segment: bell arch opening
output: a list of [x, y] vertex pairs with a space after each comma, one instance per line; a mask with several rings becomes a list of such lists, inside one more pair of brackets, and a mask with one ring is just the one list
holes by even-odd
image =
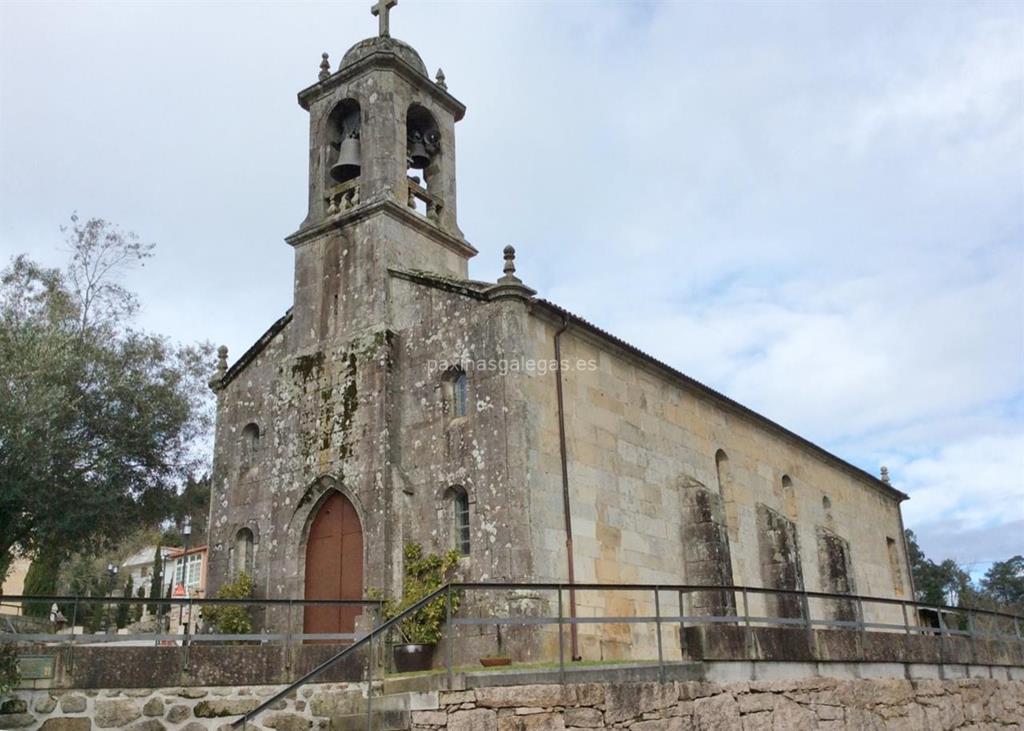
[[361, 126], [361, 112], [359, 103], [353, 99], [345, 99], [337, 104], [327, 118], [327, 145], [326, 186], [329, 188], [335, 185], [345, 183], [358, 178], [361, 173], [362, 149], [360, 138]]
[[[429, 110], [416, 102], [408, 107], [406, 118], [406, 139], [407, 143], [406, 170], [407, 177], [416, 184], [410, 191], [408, 202], [409, 207], [428, 217], [436, 216], [436, 208], [439, 203], [437, 179], [440, 169], [441, 147], [441, 136], [436, 120]], [[418, 188], [427, 195], [418, 195]]]
[[[331, 491], [316, 510], [307, 534], [305, 554], [304, 599], [358, 600], [363, 598], [363, 535], [361, 521], [351, 501], [340, 492]], [[363, 611], [360, 606], [307, 605], [304, 609], [304, 632], [308, 634], [354, 633], [356, 617]], [[324, 638], [336, 642], [343, 638]]]

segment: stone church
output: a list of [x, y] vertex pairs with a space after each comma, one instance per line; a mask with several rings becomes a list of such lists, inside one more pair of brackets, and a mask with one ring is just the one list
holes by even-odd
[[[760, 586], [906, 598], [912, 597], [900, 507], [906, 496], [876, 477], [539, 296], [517, 276], [511, 247], [497, 281], [470, 280], [467, 263], [477, 252], [458, 227], [456, 125], [467, 109], [448, 90], [441, 70], [432, 79], [416, 50], [388, 34], [389, 0], [380, 0], [380, 34], [352, 46], [334, 71], [324, 53], [318, 82], [298, 93], [298, 103], [310, 113], [308, 213], [288, 242], [295, 254], [293, 306], [229, 367], [224, 347], [212, 386], [218, 398], [208, 564], [211, 592], [243, 570], [254, 576], [257, 596], [268, 598], [364, 598], [371, 589], [393, 594], [400, 590], [404, 544], [417, 541], [432, 552], [456, 548], [462, 555], [458, 574], [465, 581], [650, 583]], [[637, 626], [582, 625], [577, 652], [587, 659], [621, 656], [641, 631]], [[647, 599], [581, 590], [570, 609], [581, 616], [643, 614]], [[359, 609], [306, 609], [307, 632], [351, 632]], [[688, 595], [691, 611], [732, 610], [733, 593], [709, 591]], [[758, 598], [760, 611], [780, 617], [799, 617], [798, 599]], [[830, 608], [836, 618], [851, 616], [853, 601]]]

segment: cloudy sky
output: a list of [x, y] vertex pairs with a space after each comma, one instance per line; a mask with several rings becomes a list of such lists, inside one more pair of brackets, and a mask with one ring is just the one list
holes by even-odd
[[[1024, 551], [1024, 28], [1024, 5], [1012, 2], [908, 3], [438, 2], [403, 0], [392, 14], [393, 34], [417, 47], [430, 69], [444, 67], [450, 90], [470, 109], [458, 129], [460, 225], [481, 253], [470, 265], [473, 278], [496, 279], [504, 244], [517, 245], [521, 276], [544, 295], [872, 472], [887, 463], [897, 487], [911, 494], [904, 517], [932, 558], [954, 557], [975, 567]], [[237, 356], [290, 306], [292, 251], [282, 240], [305, 216], [307, 119], [294, 94], [315, 81], [322, 50], [336, 62], [350, 44], [376, 32], [368, 1], [312, 3], [17, 3], [0, 3], [0, 257], [26, 251], [47, 264], [62, 262], [60, 226], [73, 211], [109, 219], [157, 244], [157, 258], [130, 278], [144, 303], [142, 324], [179, 340], [225, 342]]]

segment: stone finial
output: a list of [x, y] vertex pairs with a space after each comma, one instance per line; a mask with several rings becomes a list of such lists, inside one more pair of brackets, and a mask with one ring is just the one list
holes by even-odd
[[493, 300], [512, 298], [528, 302], [537, 292], [525, 285], [520, 278], [516, 276], [515, 258], [516, 254], [514, 246], [509, 245], [504, 248], [503, 253], [504, 261], [503, 276], [498, 279], [496, 284], [486, 290], [488, 297]]
[[435, 79], [436, 85], [442, 89], [447, 90], [446, 78], [443, 70], [439, 67], [436, 74]]
[[891, 484], [890, 479], [888, 468], [885, 466], [881, 466], [880, 471], [880, 478], [882, 482], [888, 485]]
[[222, 345], [217, 350], [218, 361], [215, 375], [209, 380], [208, 384], [211, 389], [216, 392], [220, 390], [221, 386], [221, 382], [225, 375], [227, 370], [227, 364], [228, 350], [226, 346]]
[[516, 255], [514, 246], [508, 245], [503, 249], [504, 263], [503, 271], [504, 275], [498, 282], [513, 282], [518, 283], [522, 281], [515, 275], [516, 268], [515, 265], [515, 257]]
[[329, 54], [325, 51], [322, 55], [322, 59], [320, 65], [320, 71], [318, 77], [321, 82], [330, 76], [330, 69]]
[[218, 362], [217, 369], [219, 377], [223, 377], [227, 370], [228, 347], [224, 345], [219, 346], [217, 351], [218, 357]]

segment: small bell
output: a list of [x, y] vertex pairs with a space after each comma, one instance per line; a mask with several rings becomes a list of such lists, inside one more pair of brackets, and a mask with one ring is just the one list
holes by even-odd
[[342, 141], [339, 150], [337, 160], [330, 170], [331, 177], [340, 183], [359, 177], [361, 168], [361, 149], [358, 131], [354, 131]]
[[425, 169], [430, 161], [430, 157], [425, 146], [422, 134], [417, 131], [411, 134], [408, 149], [409, 166], [415, 169]]

